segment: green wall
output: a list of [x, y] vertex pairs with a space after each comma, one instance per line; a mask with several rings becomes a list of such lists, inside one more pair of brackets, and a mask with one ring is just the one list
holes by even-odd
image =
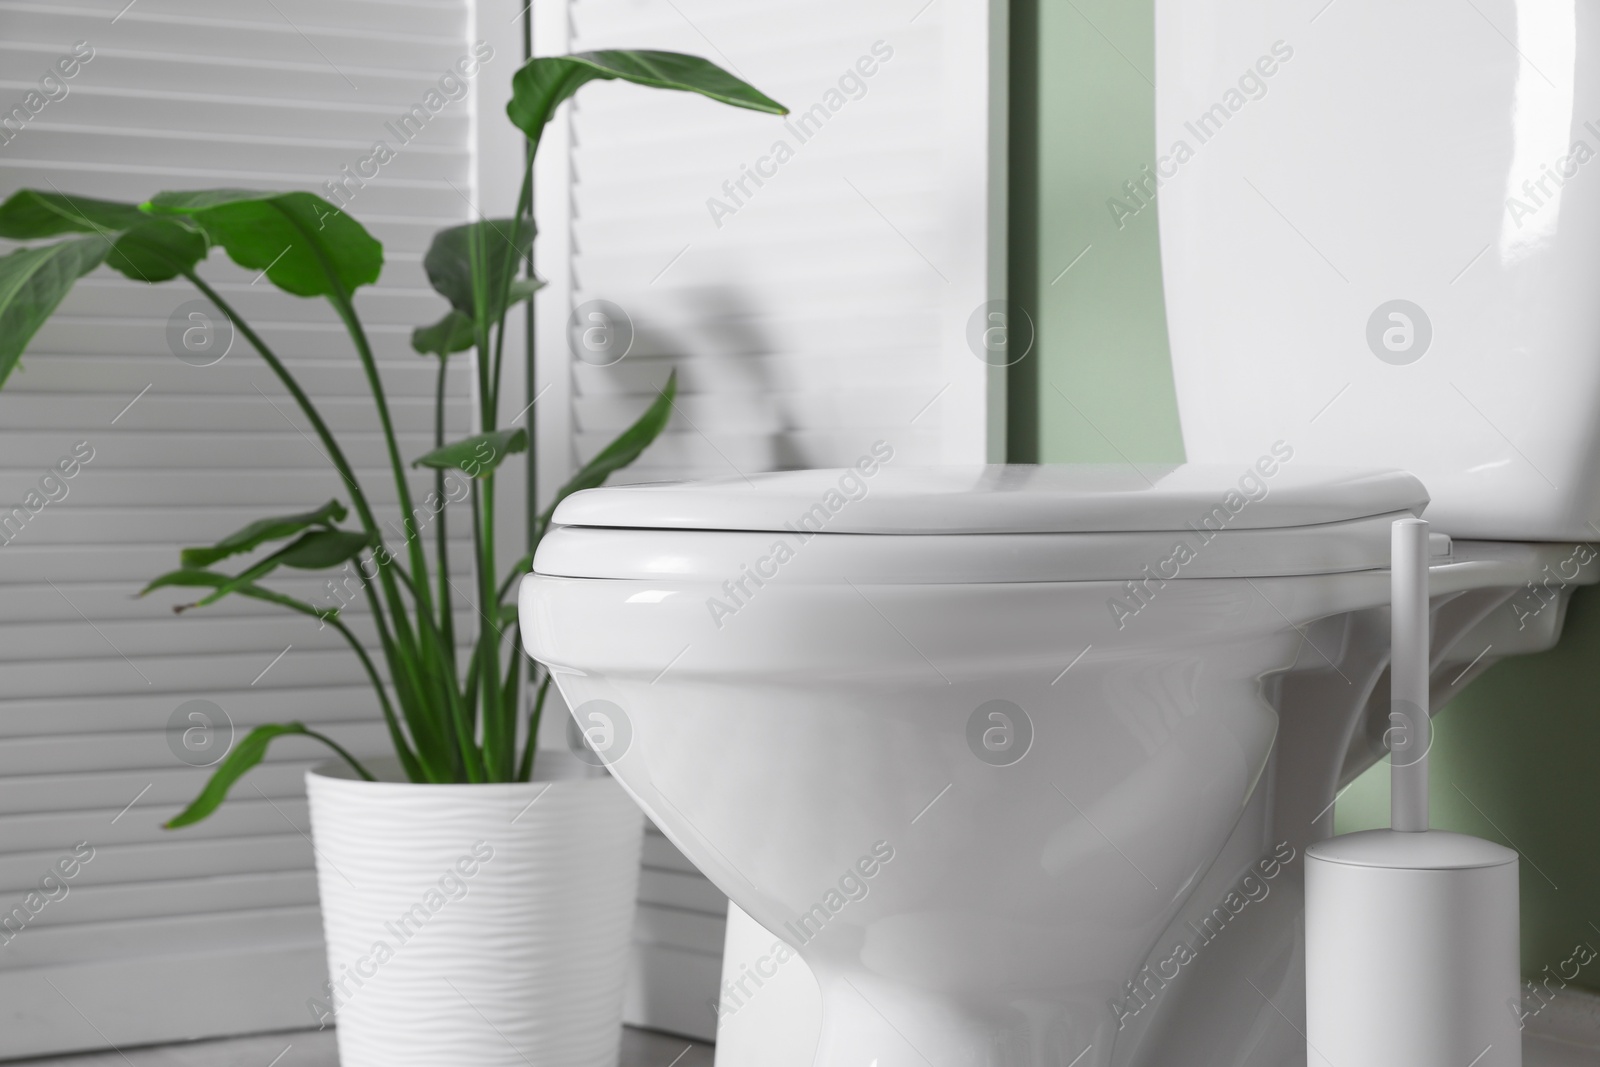
[[[1015, 0], [1012, 9], [1011, 294], [1036, 322], [1037, 340], [1032, 354], [1012, 369], [1008, 430], [1010, 458], [1017, 462], [1176, 461], [1184, 458], [1167, 351], [1155, 209], [1142, 210], [1120, 228], [1105, 203], [1153, 157], [1153, 4], [1111, 0]], [[1590, 683], [1600, 644], [1600, 588], [1576, 594], [1560, 647], [1542, 655], [1503, 662], [1484, 674], [1436, 717], [1433, 794], [1434, 826], [1472, 833], [1516, 847], [1522, 854], [1523, 973], [1538, 978], [1567, 962], [1579, 940], [1600, 947], [1600, 689]], [[1340, 833], [1387, 824], [1387, 772], [1381, 765], [1350, 787], [1335, 812]], [[1574, 983], [1600, 992], [1600, 960], [1585, 966]]]
[[[1592, 682], [1600, 637], [1600, 588], [1587, 588], [1574, 595], [1559, 646], [1544, 654], [1505, 660], [1482, 675], [1436, 716], [1430, 791], [1433, 826], [1473, 834], [1514, 847], [1522, 854], [1521, 872], [1523, 973], [1531, 978], [1560, 970], [1580, 941], [1600, 949], [1600, 743], [1600, 693]], [[1378, 765], [1351, 786], [1335, 808], [1338, 833], [1387, 826], [1389, 814], [1387, 765]], [[1600, 960], [1583, 967], [1574, 983], [1600, 992]]]
[[1125, 0], [1076, 0], [1066, 3], [1025, 0], [1013, 4], [1013, 73], [1012, 298], [1035, 317], [1037, 335], [1034, 355], [1013, 369], [1010, 456], [1016, 461], [1180, 461], [1183, 457], [1166, 340], [1155, 209], [1144, 209], [1119, 228], [1105, 204], [1153, 158], [1153, 5]]

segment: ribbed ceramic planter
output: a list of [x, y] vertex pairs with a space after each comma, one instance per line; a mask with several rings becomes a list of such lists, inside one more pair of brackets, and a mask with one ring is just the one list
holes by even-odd
[[638, 883], [643, 816], [611, 777], [560, 751], [540, 753], [532, 784], [418, 785], [405, 782], [393, 760], [370, 765], [383, 782], [357, 780], [342, 763], [322, 765], [306, 775], [331, 984], [311, 998], [309, 1007], [336, 1023], [341, 1067], [611, 1067], [618, 1057], [623, 993]]

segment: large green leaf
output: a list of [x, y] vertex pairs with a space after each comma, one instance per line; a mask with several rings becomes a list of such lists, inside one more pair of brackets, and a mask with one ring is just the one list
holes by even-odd
[[318, 509], [289, 515], [265, 518], [251, 523], [211, 546], [184, 548], [179, 557], [185, 568], [204, 568], [224, 558], [250, 551], [268, 541], [285, 539], [313, 526], [329, 526], [346, 518], [346, 508], [337, 500], [330, 500]]
[[412, 347], [420, 354], [444, 357], [469, 349], [475, 344], [475, 329], [473, 319], [452, 308], [440, 321], [431, 326], [415, 328], [412, 335]]
[[186, 222], [175, 219], [141, 216], [141, 220], [116, 237], [107, 259], [107, 265], [133, 280], [154, 283], [164, 282], [184, 274], [205, 258], [209, 251], [205, 235]]
[[[431, 326], [414, 328], [412, 335], [412, 348], [420, 354], [444, 357], [472, 348], [477, 341], [478, 329], [472, 317], [453, 308]], [[513, 280], [505, 307], [512, 307], [527, 299], [545, 284], [542, 280], [525, 278]], [[498, 317], [490, 317], [484, 322], [485, 329], [498, 321]], [[494, 304], [492, 296], [486, 303]]]
[[356, 532], [333, 529], [314, 529], [302, 535], [280, 550], [262, 559], [239, 575], [230, 583], [219, 588], [198, 602], [198, 607], [216, 602], [243, 585], [253, 583], [282, 566], [306, 570], [319, 570], [340, 566], [357, 556], [372, 543], [370, 536], [364, 532]]
[[504, 309], [491, 306], [508, 287], [507, 273], [518, 270], [531, 249], [535, 231], [531, 218], [517, 221], [505, 218], [483, 220], [441, 230], [436, 233], [423, 260], [423, 266], [434, 289], [447, 299], [455, 310], [469, 317], [475, 317], [480, 298], [486, 309], [484, 324], [498, 321]]
[[0, 205], [0, 237], [16, 240], [33, 240], [70, 233], [98, 233], [104, 235], [120, 233], [148, 217], [136, 205], [25, 189], [15, 193]]
[[603, 484], [610, 474], [631, 464], [662, 432], [670, 420], [677, 388], [675, 369], [660, 394], [641, 417], [597, 455], [560, 489], [540, 519], [540, 529], [547, 527], [557, 505], [566, 497], [576, 492]]
[[509, 455], [525, 451], [527, 447], [527, 434], [523, 428], [514, 428], [476, 435], [434, 450], [415, 460], [412, 465], [437, 469], [460, 469], [472, 477], [483, 477], [492, 472]]
[[262, 761], [271, 742], [279, 737], [287, 735], [305, 735], [308, 731], [303, 724], [295, 722], [287, 724], [268, 724], [256, 727], [226, 755], [201, 792], [182, 812], [164, 824], [166, 829], [176, 829], [199, 822], [214, 812], [226, 798], [230, 789], [244, 774]]
[[[217, 589], [235, 582], [233, 576], [205, 570], [186, 568], [167, 573], [150, 582], [140, 594], [142, 596], [156, 589], [169, 587]], [[257, 585], [247, 584], [235, 585], [231, 592], [250, 598], [277, 605], [319, 619], [330, 620], [338, 618], [339, 607], [319, 608], [300, 600]], [[181, 614], [196, 604], [174, 606], [174, 612]]]
[[330, 739], [297, 721], [284, 724], [267, 724], [254, 728], [222, 761], [195, 800], [178, 815], [164, 824], [166, 829], [177, 829], [203, 820], [215, 811], [226, 798], [230, 789], [243, 775], [262, 761], [272, 741], [286, 735], [307, 736], [332, 748], [366, 780], [375, 780], [371, 774], [344, 749]]
[[163, 575], [154, 580], [141, 591], [141, 597], [159, 588], [170, 586], [212, 586], [214, 591], [193, 605], [197, 607], [211, 604], [254, 583], [282, 566], [308, 570], [323, 569], [339, 566], [354, 558], [372, 543], [367, 533], [330, 529], [312, 529], [281, 549], [262, 559], [243, 572], [219, 584], [212, 583], [206, 571], [188, 568]]
[[97, 267], [105, 260], [112, 244], [104, 238], [95, 236], [78, 238], [43, 247], [20, 249], [0, 258], [0, 386], [6, 380], [34, 335], [71, 290], [77, 280]]
[[272, 560], [279, 564], [298, 569], [325, 569], [343, 564], [371, 544], [371, 537], [364, 532], [328, 529], [310, 531], [263, 562]]
[[700, 57], [672, 52], [635, 50], [606, 50], [530, 59], [513, 77], [513, 96], [506, 109], [511, 121], [526, 134], [535, 147], [556, 108], [586, 83], [596, 80], [624, 80], [645, 86], [696, 93], [730, 105], [778, 115], [787, 114], [788, 109], [730, 73]]
[[144, 207], [153, 214], [180, 215], [193, 219], [240, 267], [265, 273], [267, 278], [281, 289], [299, 296], [347, 295], [377, 280], [383, 267], [383, 247], [360, 224], [329, 201], [306, 192], [272, 193], [229, 189], [159, 194]]

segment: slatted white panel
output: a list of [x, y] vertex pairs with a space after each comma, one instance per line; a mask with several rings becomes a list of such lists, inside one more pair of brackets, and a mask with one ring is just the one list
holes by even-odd
[[[787, 121], [679, 94], [611, 83], [587, 86], [545, 137], [539, 170], [540, 271], [551, 283], [539, 302], [541, 480], [549, 486], [634, 420], [675, 367], [681, 380], [677, 413], [660, 441], [616, 481], [725, 476], [764, 470], [851, 465], [879, 439], [893, 443], [896, 464], [979, 462], [998, 454], [1003, 378], [979, 359], [968, 343], [967, 322], [985, 301], [1003, 296], [1003, 76], [1004, 4], [967, 0], [567, 0], [535, 7], [534, 51], [543, 54], [611, 47], [659, 48], [703, 55], [745, 78], [795, 112]], [[653, 838], [641, 896], [637, 994], [629, 1006], [630, 1020], [698, 1036], [712, 1036], [726, 904], [663, 839]], [[627, 312], [637, 336], [627, 358], [605, 368], [576, 359], [568, 341], [568, 317], [590, 300], [609, 300]], [[766, 173], [759, 184], [743, 175], [759, 165]]]
[[[96, 849], [69, 889], [0, 952], [0, 1057], [306, 1025], [324, 968], [301, 774], [324, 750], [283, 742], [209, 823], [173, 834], [158, 828], [206, 779], [168, 749], [167, 719], [182, 701], [200, 696], [223, 707], [241, 732], [261, 722], [299, 717], [360, 753], [382, 753], [388, 744], [360, 667], [337, 636], [308, 620], [237, 600], [175, 619], [171, 595], [131, 598], [145, 580], [176, 565], [178, 546], [209, 542], [262, 515], [305, 508], [345, 494], [291, 400], [241, 338], [224, 361], [205, 369], [181, 363], [167, 348], [167, 316], [195, 293], [180, 283], [148, 289], [103, 270], [83, 281], [0, 394], [0, 504], [11, 505], [78, 441], [88, 441], [95, 458], [0, 554], [0, 912], [9, 911], [76, 841]], [[162, 189], [228, 186], [318, 190], [385, 140], [398, 153], [348, 206], [386, 246], [384, 279], [360, 297], [407, 457], [431, 448], [434, 362], [409, 351], [409, 330], [442, 314], [419, 265], [433, 230], [470, 218], [479, 189], [474, 147], [479, 117], [472, 97], [447, 104], [407, 146], [389, 130], [481, 36], [467, 0], [0, 0], [0, 112], [10, 111], [78, 40], [94, 50], [62, 99], [51, 102], [0, 147], [0, 197], [24, 186], [138, 201]], [[325, 303], [288, 298], [216, 254], [203, 272], [259, 328], [318, 401], [375, 503], [392, 512], [396, 496], [362, 372], [342, 329]], [[449, 433], [470, 432], [466, 363], [455, 371]], [[507, 79], [521, 54], [501, 45], [476, 84]], [[275, 582], [284, 591], [322, 602], [317, 575]], [[420, 501], [432, 478], [412, 481]]]

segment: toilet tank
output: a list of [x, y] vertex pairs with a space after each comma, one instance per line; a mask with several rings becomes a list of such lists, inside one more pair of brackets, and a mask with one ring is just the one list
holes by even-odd
[[1206, 464], [1253, 457], [1280, 440], [1293, 448], [1294, 462], [1405, 468], [1420, 477], [1433, 498], [1426, 517], [1456, 537], [1516, 540], [1593, 540], [1600, 529], [1600, 7], [1568, 0], [1156, 0], [1156, 163], [1107, 204], [1121, 226], [1146, 209], [1158, 211], [1173, 369], [1188, 458]]

